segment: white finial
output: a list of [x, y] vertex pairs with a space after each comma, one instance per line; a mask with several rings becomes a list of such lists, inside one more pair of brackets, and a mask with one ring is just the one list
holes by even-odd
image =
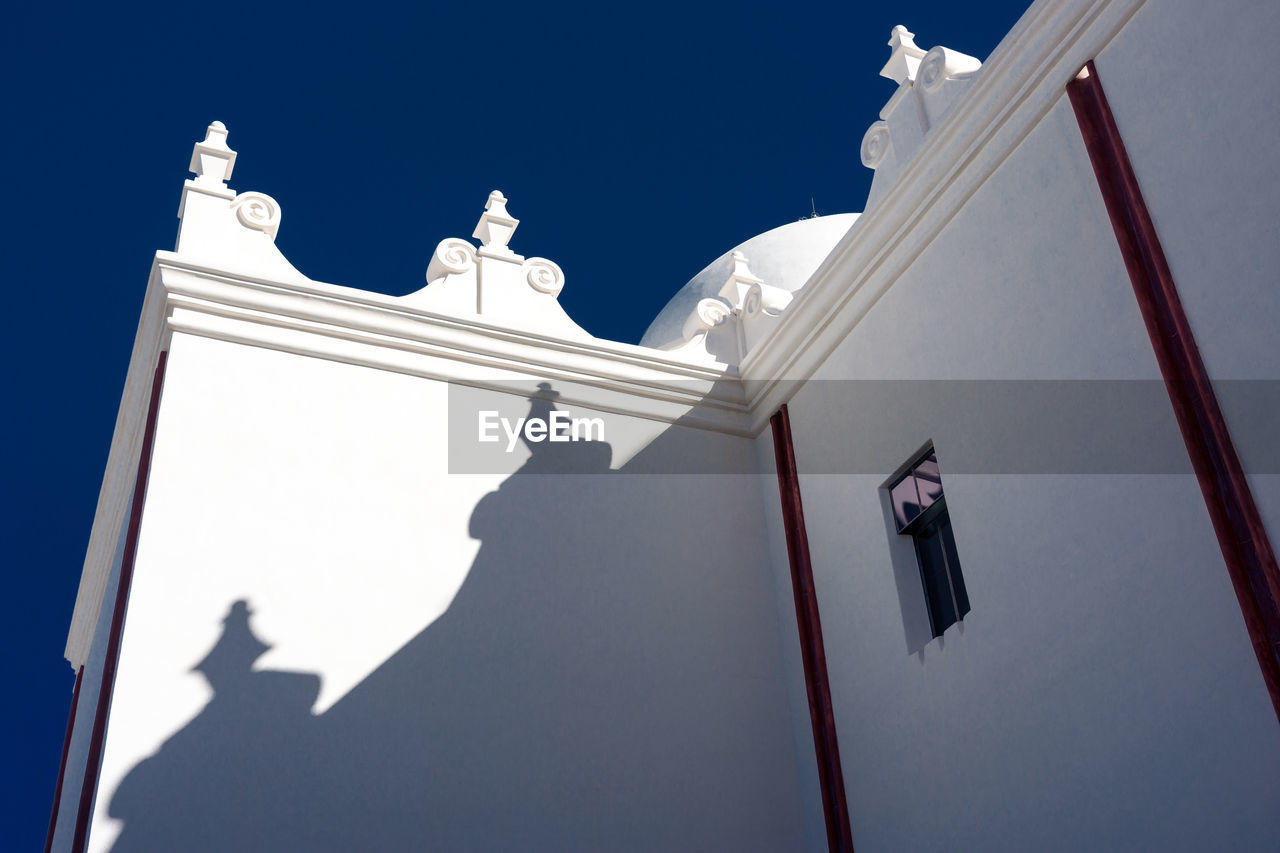
[[913, 42], [914, 34], [901, 25], [896, 25], [891, 32], [891, 37], [887, 44], [891, 47], [891, 56], [880, 72], [880, 76], [893, 80], [900, 84], [908, 80], [914, 80], [917, 68], [926, 53]]
[[748, 260], [742, 252], [734, 251], [731, 257], [729, 282], [750, 284], [757, 283], [764, 281], [752, 273], [748, 265]]
[[514, 255], [507, 245], [518, 225], [519, 221], [509, 215], [506, 209], [507, 199], [500, 191], [496, 190], [490, 193], [485, 209], [472, 235], [482, 243], [482, 252], [487, 249], [490, 253], [502, 255]]
[[753, 274], [749, 268], [747, 259], [741, 251], [734, 251], [731, 256], [729, 266], [731, 272], [719, 292], [719, 296], [727, 301], [736, 309], [741, 307], [744, 297], [752, 285], [762, 284], [763, 280]]
[[230, 179], [237, 153], [228, 147], [227, 142], [228, 131], [222, 121], [214, 121], [208, 126], [205, 140], [195, 143], [189, 169], [197, 175], [196, 183], [208, 186], [225, 187], [225, 181]]

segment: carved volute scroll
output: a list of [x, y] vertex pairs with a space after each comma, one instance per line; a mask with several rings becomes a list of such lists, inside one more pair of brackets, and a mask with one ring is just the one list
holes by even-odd
[[278, 203], [271, 197], [263, 193], [255, 192], [246, 192], [238, 195], [231, 204], [240, 223], [248, 228], [264, 232], [274, 240], [278, 231], [281, 218], [281, 211]]

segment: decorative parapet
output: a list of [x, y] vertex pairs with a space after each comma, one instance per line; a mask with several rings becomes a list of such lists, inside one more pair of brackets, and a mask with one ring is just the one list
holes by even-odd
[[418, 307], [459, 317], [480, 317], [486, 322], [568, 338], [591, 338], [564, 311], [556, 300], [565, 283], [565, 275], [557, 263], [545, 258], [527, 258], [514, 252], [508, 245], [519, 223], [507, 210], [507, 198], [498, 190], [491, 192], [472, 236], [480, 241], [479, 248], [462, 238], [447, 238], [438, 244], [426, 271], [427, 287], [402, 298]]
[[[461, 238], [448, 238], [438, 245], [426, 270], [427, 287], [401, 298], [410, 305], [458, 318], [571, 339], [591, 339], [590, 335], [569, 318], [557, 301], [566, 279], [559, 265], [545, 258], [525, 258], [508, 246], [520, 222], [507, 211], [507, 198], [499, 191], [491, 192], [472, 235], [481, 245], [477, 246]], [[284, 283], [311, 282], [294, 268], [274, 245], [283, 215], [278, 201], [261, 192], [237, 193], [227, 186], [238, 154], [227, 145], [228, 129], [216, 120], [208, 126], [205, 138], [195, 144], [189, 166], [195, 177], [185, 182], [178, 214], [181, 221], [175, 254], [185, 262], [231, 274]]]
[[683, 329], [685, 344], [681, 349], [701, 347], [721, 362], [736, 365], [761, 340], [770, 332], [793, 297], [791, 292], [765, 283], [750, 271], [747, 258], [740, 252], [732, 252], [729, 265], [730, 273], [717, 296], [701, 299], [685, 322]]
[[932, 131], [951, 111], [961, 95], [976, 79], [982, 65], [978, 59], [942, 46], [936, 46], [926, 52], [914, 43], [914, 34], [899, 24], [893, 28], [889, 42], [892, 54], [879, 74], [898, 83], [898, 88], [863, 137], [859, 152], [863, 165], [875, 171], [867, 207], [888, 191]]
[[237, 155], [227, 144], [228, 130], [222, 122], [214, 121], [208, 126], [205, 139], [195, 143], [189, 167], [196, 177], [185, 181], [178, 212], [181, 221], [175, 252], [188, 260], [258, 277], [284, 281], [308, 280], [289, 263], [274, 245], [281, 221], [281, 207], [275, 199], [261, 192], [237, 193], [227, 186], [233, 171]]

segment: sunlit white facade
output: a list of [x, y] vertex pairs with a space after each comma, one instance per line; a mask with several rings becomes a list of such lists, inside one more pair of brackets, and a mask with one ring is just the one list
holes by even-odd
[[[270, 195], [229, 189], [236, 154], [219, 122], [194, 149], [176, 250], [156, 253], [66, 650], [80, 676], [52, 843], [55, 850], [574, 850], [1267, 849], [1280, 832], [1280, 694], [1272, 676], [1280, 469], [1268, 437], [1277, 418], [1280, 182], [1275, 80], [1220, 58], [1223, 20], [1243, 24], [1259, 45], [1280, 34], [1280, 13], [1262, 5], [1084, 0], [1035, 3], [985, 62], [893, 30], [885, 74], [900, 85], [861, 141], [860, 160], [877, 171], [865, 212], [786, 224], [726, 252], [678, 291], [638, 346], [592, 338], [558, 304], [566, 273], [519, 239], [516, 200], [492, 192], [471, 237], [441, 240], [418, 292], [397, 298], [310, 280], [274, 247], [282, 211]], [[898, 498], [901, 476], [936, 458], [942, 486], [913, 509]], [[916, 514], [950, 526], [933, 565]], [[1178, 370], [1203, 371], [1212, 382], [1178, 384]]]

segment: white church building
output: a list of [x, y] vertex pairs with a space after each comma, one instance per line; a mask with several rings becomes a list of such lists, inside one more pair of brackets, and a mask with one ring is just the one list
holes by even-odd
[[[860, 141], [861, 163], [876, 173], [864, 212], [797, 221], [745, 240], [679, 287], [638, 346], [594, 338], [557, 301], [574, 280], [520, 239], [520, 198], [477, 197], [475, 232], [439, 241], [419, 292], [396, 298], [313, 280], [297, 271], [273, 244], [283, 213], [270, 194], [231, 188], [237, 154], [218, 121], [194, 147], [175, 249], [155, 254], [65, 652], [78, 677], [49, 840], [52, 851], [569, 851], [1276, 850], [1280, 837], [1280, 461], [1279, 87], [1258, 51], [1280, 39], [1280, 8], [1154, 0], [1037, 0], [985, 62], [894, 28], [883, 74], [899, 85]], [[1223, 34], [1219, 52], [1204, 55], [1205, 33]]]

